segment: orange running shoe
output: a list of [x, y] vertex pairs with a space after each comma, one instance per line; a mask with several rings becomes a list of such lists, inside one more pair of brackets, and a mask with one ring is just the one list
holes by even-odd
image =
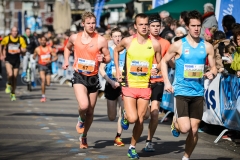
[[46, 97], [42, 97], [40, 101], [41, 102], [46, 102]]
[[83, 134], [84, 130], [84, 122], [79, 122], [79, 120], [76, 126], [76, 130], [79, 134]]
[[119, 146], [120, 147], [125, 145], [122, 141], [122, 139], [120, 137], [116, 137], [114, 141], [114, 146]]
[[87, 149], [88, 148], [87, 139], [86, 137], [81, 137], [80, 145], [80, 149]]

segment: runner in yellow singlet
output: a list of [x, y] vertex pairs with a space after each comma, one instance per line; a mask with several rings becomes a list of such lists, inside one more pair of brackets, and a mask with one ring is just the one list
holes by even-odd
[[[124, 130], [128, 129], [129, 123], [135, 123], [131, 144], [128, 151], [128, 157], [132, 159], [138, 159], [139, 157], [135, 149], [136, 143], [140, 137], [143, 130], [143, 124], [144, 116], [146, 112], [149, 102], [150, 96], [151, 98], [150, 78], [153, 60], [155, 55], [157, 63], [159, 63], [161, 59], [161, 48], [158, 41], [155, 39], [151, 39], [148, 35], [149, 24], [148, 23], [148, 17], [144, 14], [138, 14], [135, 18], [135, 22], [134, 26], [137, 30], [137, 34], [123, 39], [120, 43], [114, 50], [114, 61], [116, 69], [116, 77], [119, 82], [122, 82], [122, 92], [123, 96], [125, 113], [122, 117], [121, 123]], [[119, 57], [119, 53], [125, 49], [127, 50], [123, 72], [120, 71], [118, 61]], [[159, 68], [152, 74], [156, 75], [160, 68]]]

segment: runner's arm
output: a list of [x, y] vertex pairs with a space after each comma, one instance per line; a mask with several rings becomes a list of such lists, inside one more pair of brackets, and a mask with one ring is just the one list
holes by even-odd
[[72, 49], [74, 45], [74, 40], [75, 40], [77, 36], [78, 35], [74, 34], [69, 38], [69, 42], [68, 40], [67, 44], [64, 49], [64, 61], [67, 65], [68, 63], [70, 54], [71, 54]]
[[155, 54], [156, 61], [157, 63], [157, 67], [156, 67], [159, 72], [161, 69], [161, 62], [160, 64], [161, 60], [161, 57], [162, 59], [161, 54], [161, 47], [158, 41], [156, 41], [154, 46]]
[[26, 51], [26, 46], [27, 48], [26, 42], [23, 37], [20, 37], [20, 41], [21, 49], [20, 49], [22, 54], [24, 55]]
[[51, 48], [51, 53], [53, 58], [52, 61], [52, 62], [57, 61], [58, 58], [56, 52], [52, 49]]
[[102, 63], [106, 63], [105, 64], [109, 63], [111, 59], [110, 54], [108, 47], [108, 43], [106, 39], [103, 37], [101, 37], [100, 42], [101, 46], [102, 44], [101, 49], [101, 53], [104, 55]]
[[111, 84], [116, 82], [112, 80], [107, 76], [107, 75], [105, 71], [106, 64], [105, 63], [101, 63], [99, 69], [99, 71], [102, 77], [109, 83]]
[[114, 62], [116, 70], [117, 72], [119, 69], [119, 53], [125, 49], [125, 44], [126, 38], [124, 38], [114, 49]]
[[170, 61], [175, 55], [176, 57], [177, 51], [178, 49], [181, 44], [177, 41], [178, 42], [173, 43], [169, 48], [167, 52], [163, 58], [162, 56], [161, 64], [161, 68], [162, 74], [164, 81], [164, 83], [169, 84], [170, 84], [170, 82], [168, 76], [168, 61]]
[[38, 54], [38, 47], [34, 50], [33, 59], [35, 60]]
[[217, 74], [217, 69], [215, 63], [216, 65], [216, 61], [215, 59], [213, 46], [209, 43], [206, 43], [206, 49], [208, 54], [207, 58], [208, 58], [209, 65], [211, 69], [207, 72], [206, 71], [205, 76], [209, 79], [213, 79]]

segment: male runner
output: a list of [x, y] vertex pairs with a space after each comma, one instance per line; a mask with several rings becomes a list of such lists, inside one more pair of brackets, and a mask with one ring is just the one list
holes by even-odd
[[[104, 89], [106, 100], [107, 98], [107, 106], [108, 116], [109, 120], [113, 121], [116, 119], [117, 111], [117, 105], [119, 105], [119, 116], [117, 126], [117, 134], [115, 138], [114, 145], [119, 146], [124, 146], [124, 144], [121, 139], [120, 137], [122, 132], [121, 119], [122, 111], [123, 107], [123, 103], [121, 95], [121, 90], [120, 85], [116, 80], [116, 71], [114, 63], [114, 57], [113, 55], [114, 49], [120, 42], [122, 38], [122, 33], [120, 29], [118, 28], [113, 28], [111, 32], [111, 40], [112, 38], [114, 44], [111, 46], [109, 48], [111, 59], [110, 63], [106, 65], [105, 63], [101, 63], [99, 70], [101, 75], [106, 81], [105, 90]], [[120, 70], [123, 70], [124, 62], [125, 61], [126, 49], [119, 54], [119, 64]]]
[[79, 134], [83, 134], [81, 136], [80, 148], [84, 149], [88, 148], [87, 139], [87, 133], [92, 123], [93, 119], [93, 115], [94, 109], [96, 103], [98, 92], [99, 87], [100, 89], [98, 74], [98, 68], [100, 62], [106, 63], [110, 62], [110, 57], [107, 43], [106, 39], [96, 33], [95, 34], [96, 22], [96, 18], [94, 14], [90, 12], [85, 12], [82, 16], [82, 24], [85, 31], [74, 34], [70, 37], [66, 47], [64, 51], [64, 62], [63, 69], [67, 69], [69, 62], [69, 56], [72, 49], [74, 46], [74, 56], [75, 60], [73, 65], [75, 72], [72, 81], [75, 93], [79, 106], [79, 115], [78, 122], [76, 126], [76, 129]]
[[5, 60], [5, 64], [7, 73], [7, 82], [5, 91], [6, 93], [10, 93], [10, 97], [11, 101], [15, 101], [16, 100], [15, 91], [17, 83], [17, 78], [19, 70], [20, 64], [20, 54], [24, 54], [26, 51], [26, 44], [23, 38], [19, 36], [18, 35], [18, 31], [16, 27], [13, 27], [11, 30], [11, 34], [8, 36], [4, 37], [4, 38], [1, 43], [1, 46], [4, 46], [3, 53], [2, 51], [2, 47], [0, 47], [0, 53], [2, 60]]
[[34, 51], [38, 45], [36, 42], [36, 39], [31, 35], [31, 31], [30, 28], [26, 28], [25, 31], [25, 35], [24, 33], [23, 37], [27, 45], [25, 57], [24, 55], [23, 60], [23, 69], [21, 77], [25, 77], [26, 75], [27, 67], [28, 63], [28, 59], [30, 58], [31, 66], [31, 71], [32, 69], [31, 76], [31, 82], [32, 86], [36, 87], [34, 86], [36, 86], [35, 80], [35, 76], [34, 78], [35, 73], [36, 63], [34, 59], [33, 61], [33, 55]]
[[[150, 78], [151, 84], [151, 89], [152, 89], [150, 110], [151, 119], [149, 123], [148, 130], [148, 136], [146, 142], [145, 151], [150, 152], [155, 151], [154, 147], [153, 149], [152, 139], [158, 125], [158, 121], [159, 109], [160, 105], [159, 104], [162, 99], [163, 92], [164, 86], [163, 80], [161, 72], [160, 72], [155, 76], [156, 75], [151, 75], [151, 80]], [[161, 47], [161, 56], [163, 57], [167, 51], [170, 45], [169, 41], [166, 40], [160, 37], [159, 34], [161, 27], [161, 19], [160, 19], [156, 17], [150, 17], [149, 20], [150, 35], [151, 39], [157, 39]], [[154, 56], [154, 59], [152, 67], [152, 71], [155, 72], [158, 64], [160, 68], [160, 63], [157, 64], [156, 62], [156, 58]]]
[[42, 102], [46, 102], [45, 89], [45, 85], [49, 86], [50, 85], [51, 77], [51, 63], [57, 60], [57, 58], [58, 58], [56, 54], [50, 46], [47, 46], [47, 40], [43, 35], [41, 38], [41, 45], [35, 49], [33, 57], [35, 60], [38, 55], [38, 67], [41, 80], [41, 84], [42, 96], [40, 100]]
[[[173, 43], [166, 54], [163, 58], [161, 64], [162, 74], [164, 79], [165, 89], [166, 91], [174, 93], [175, 99], [175, 115], [172, 126], [171, 125], [173, 136], [178, 137], [180, 133], [189, 133], [186, 141], [185, 152], [182, 160], [188, 160], [190, 157], [197, 143], [198, 139], [198, 129], [203, 113], [203, 109], [204, 81], [203, 76], [209, 79], [213, 79], [217, 73], [217, 70], [215, 66], [215, 62], [214, 51], [213, 46], [209, 43], [200, 38], [201, 24], [201, 14], [197, 11], [190, 11], [187, 16], [185, 21], [188, 31], [188, 35], [180, 40]], [[168, 78], [167, 63], [175, 55], [175, 78], [172, 86]], [[206, 61], [206, 57], [208, 57], [209, 64], [212, 69], [204, 74], [204, 66]]]
[[[152, 64], [155, 55], [157, 63], [159, 63], [161, 59], [161, 48], [158, 41], [155, 39], [151, 39], [148, 34], [149, 25], [148, 22], [148, 17], [144, 14], [140, 14], [136, 15], [134, 25], [137, 30], [137, 34], [123, 39], [120, 43], [114, 50], [114, 59], [116, 70], [116, 75], [119, 82], [123, 81], [122, 82], [122, 91], [124, 103], [125, 114], [122, 119], [121, 123], [123, 127], [123, 129], [127, 129], [129, 124], [127, 123], [135, 123], [131, 144], [128, 151], [128, 157], [132, 159], [137, 159], [139, 157], [135, 149], [136, 143], [140, 137], [143, 130], [143, 126], [144, 116], [146, 112], [149, 102], [151, 95], [151, 90], [149, 81], [151, 72]], [[122, 73], [119, 68], [119, 53], [125, 49], [127, 50], [123, 72], [123, 78]], [[159, 69], [160, 68], [156, 69], [154, 75], [156, 75]], [[124, 117], [126, 118], [124, 121]]]

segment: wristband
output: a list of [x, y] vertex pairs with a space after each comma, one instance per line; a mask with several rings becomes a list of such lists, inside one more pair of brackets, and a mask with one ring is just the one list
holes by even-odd
[[158, 68], [154, 68], [158, 71], [156, 72], [159, 73], [159, 69]]

